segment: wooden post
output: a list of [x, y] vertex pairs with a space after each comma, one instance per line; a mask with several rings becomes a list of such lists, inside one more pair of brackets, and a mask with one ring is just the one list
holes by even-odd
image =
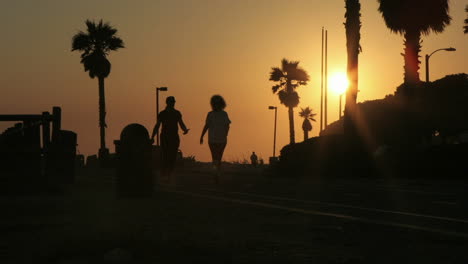
[[51, 138], [50, 137], [50, 113], [48, 112], [43, 112], [42, 115], [42, 134], [43, 150], [45, 153], [48, 149], [50, 142]]
[[57, 107], [53, 107], [53, 112], [52, 131], [52, 142], [58, 141], [57, 140], [58, 136], [61, 129], [61, 108], [56, 106]]

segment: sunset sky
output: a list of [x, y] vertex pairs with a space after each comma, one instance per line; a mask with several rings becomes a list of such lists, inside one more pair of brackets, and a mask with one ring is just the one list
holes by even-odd
[[[254, 151], [267, 161], [272, 154], [274, 112], [268, 109], [269, 104], [278, 106], [278, 124], [277, 153], [289, 141], [287, 117], [287, 110], [271, 92], [272, 83], [268, 80], [271, 67], [280, 66], [281, 59], [298, 60], [311, 77], [309, 84], [298, 89], [301, 107], [311, 107], [318, 113], [320, 106], [320, 50], [322, 25], [329, 31], [329, 75], [346, 70], [346, 59], [343, 0], [143, 0], [135, 1], [113, 0], [86, 0], [74, 1], [52, 0], [0, 0], [0, 30], [2, 37], [0, 44], [0, 114], [34, 114], [52, 110], [52, 106], [61, 106], [63, 114], [62, 128], [78, 132], [79, 151], [84, 155], [96, 154], [99, 146], [98, 109], [98, 81], [84, 72], [79, 52], [71, 52], [71, 38], [77, 31], [86, 29], [84, 21], [88, 19], [102, 19], [118, 29], [118, 35], [124, 40], [126, 48], [110, 54], [112, 72], [106, 80], [107, 128], [107, 146], [114, 153], [113, 140], [117, 139], [123, 127], [131, 123], [141, 123], [151, 132], [155, 119], [155, 87], [168, 86], [170, 91], [161, 93], [160, 105], [163, 109], [165, 96], [176, 96], [176, 108], [182, 112], [185, 123], [191, 129], [189, 134], [181, 137], [181, 149], [185, 155], [195, 155], [197, 160], [208, 161], [210, 156], [207, 144], [200, 146], [198, 141], [207, 114], [211, 95], [220, 94], [225, 97], [228, 105], [226, 109], [232, 122], [225, 159], [229, 161], [241, 161]], [[363, 51], [359, 58], [359, 88], [358, 101], [378, 99], [392, 93], [403, 80], [403, 37], [390, 32], [378, 11], [378, 1], [361, 0], [362, 14], [361, 44]], [[468, 72], [468, 34], [463, 34], [466, 0], [451, 0], [450, 5], [451, 24], [442, 34], [423, 36], [420, 78], [425, 79], [424, 55], [439, 48], [454, 47], [456, 52], [440, 52], [431, 57], [431, 81], [449, 74]], [[329, 122], [338, 119], [338, 95], [330, 91], [329, 102]], [[303, 136], [297, 107], [295, 111], [296, 140], [301, 141]], [[318, 121], [312, 132], [312, 136], [318, 135]], [[0, 131], [13, 124], [1, 123]]]

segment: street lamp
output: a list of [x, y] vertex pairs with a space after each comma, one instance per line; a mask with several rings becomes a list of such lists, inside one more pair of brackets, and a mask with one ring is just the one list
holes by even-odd
[[442, 50], [447, 51], [456, 51], [456, 49], [452, 47], [448, 48], [446, 48], [438, 49], [434, 51], [431, 54], [427, 55], [426, 53], [425, 57], [426, 71], [426, 82], [429, 82], [429, 58], [435, 53]]
[[[162, 91], [166, 91], [169, 89], [166, 87], [157, 87], [156, 90], [156, 123], [158, 122], [159, 110], [159, 92]], [[159, 133], [157, 133], [157, 138], [156, 145], [160, 146], [159, 145]]]
[[277, 119], [277, 107], [275, 106], [269, 106], [268, 109], [273, 110], [275, 110], [274, 128], [274, 134], [273, 151], [273, 160], [275, 157], [276, 141], [276, 135]]

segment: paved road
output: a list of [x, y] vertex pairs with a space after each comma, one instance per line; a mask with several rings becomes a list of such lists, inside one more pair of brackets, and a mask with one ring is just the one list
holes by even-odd
[[52, 263], [64, 263], [77, 257], [86, 260], [78, 263], [102, 263], [102, 255], [116, 247], [123, 248], [137, 256], [141, 263], [384, 263], [468, 263], [468, 223], [466, 182], [460, 180], [442, 181], [431, 180], [316, 178], [287, 179], [263, 177], [261, 170], [230, 170], [223, 175], [220, 185], [214, 185], [211, 172], [189, 170], [179, 171], [176, 185], [168, 185], [161, 180], [152, 199], [115, 200], [112, 174], [81, 177], [65, 196], [0, 198], [3, 215], [0, 224], [4, 240], [0, 240], [0, 260], [9, 258], [1, 263], [36, 263], [35, 259], [53, 259]]
[[[413, 197], [403, 197], [407, 199], [412, 199], [406, 206], [399, 208], [397, 203], [391, 203], [391, 207], [382, 202], [378, 192], [369, 192], [364, 197], [362, 189], [359, 193], [343, 193], [343, 189], [331, 190], [342, 194], [331, 202], [323, 197], [307, 198], [298, 198], [285, 195], [271, 195], [252, 192], [223, 190], [218, 188], [195, 188], [188, 186], [161, 185], [157, 190], [202, 199], [208, 199], [248, 206], [268, 208], [274, 210], [279, 210], [314, 216], [336, 218], [345, 221], [354, 221], [362, 223], [395, 227], [455, 237], [468, 238], [468, 218], [450, 216], [454, 215], [462, 215], [467, 212], [458, 212], [458, 206], [461, 202], [446, 203], [441, 199], [433, 197], [441, 195], [424, 192], [411, 192]], [[362, 197], [367, 199], [374, 198], [372, 206], [368, 206], [356, 199]], [[436, 202], [428, 203], [423, 200], [428, 198], [432, 200], [436, 199]], [[432, 213], [425, 212], [427, 208], [431, 209]], [[416, 206], [423, 205], [421, 209]], [[399, 192], [396, 188], [393, 192]], [[441, 194], [446, 198], [446, 194]], [[404, 203], [400, 199], [400, 204]]]

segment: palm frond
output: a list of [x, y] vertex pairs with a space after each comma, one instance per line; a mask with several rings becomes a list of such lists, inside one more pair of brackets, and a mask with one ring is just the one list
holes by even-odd
[[283, 67], [283, 71], [287, 73], [289, 76], [292, 73], [297, 71], [298, 67], [299, 61], [289, 61], [289, 62], [284, 64]]
[[289, 71], [288, 72], [288, 77], [292, 80], [298, 81], [300, 84], [301, 85], [306, 85], [309, 80], [309, 76], [305, 70], [296, 66], [297, 67], [293, 68]]
[[317, 121], [313, 118], [317, 115], [316, 114], [315, 112], [314, 114], [312, 108], [308, 107], [304, 108], [301, 108], [301, 111], [299, 112], [299, 116], [305, 119], [315, 121]]
[[72, 51], [78, 50], [82, 51], [86, 51], [90, 49], [90, 44], [91, 46], [89, 35], [88, 35], [82, 31], [79, 31], [77, 34], [72, 37]]
[[[464, 29], [464, 33], [467, 34], [468, 32], [468, 19], [467, 17], [464, 21], [465, 24]], [[465, 9], [465, 10], [467, 13], [468, 16], [468, 4]]]
[[85, 22], [87, 28], [87, 32], [80, 31], [72, 37], [72, 51], [78, 50], [83, 52], [81, 55], [81, 63], [83, 64], [85, 72], [88, 72], [91, 78], [98, 77], [107, 77], [109, 74], [111, 69], [111, 65], [109, 61], [106, 57], [109, 51], [113, 51], [124, 47], [123, 40], [116, 36], [117, 30], [108, 23], [104, 23], [102, 19], [98, 22], [87, 19]]
[[87, 19], [85, 22], [85, 23], [87, 27], [87, 31], [89, 35], [94, 35], [96, 31], [96, 29], [97, 27], [95, 22], [91, 20]]
[[287, 67], [288, 69], [288, 64], [290, 64], [290, 61], [285, 58], [283, 58], [281, 62], [281, 69], [284, 71], [286, 71]]
[[271, 73], [270, 71], [270, 76], [269, 80], [272, 81], [279, 81], [283, 78], [285, 77], [285, 76], [282, 70], [277, 67], [273, 67]]
[[283, 86], [280, 84], [276, 85], [275, 84], [272, 88], [272, 91], [274, 94], [278, 92], [277, 91]]
[[431, 32], [440, 33], [450, 24], [451, 18], [448, 13], [449, 9], [448, 0], [433, 0], [429, 1], [425, 0], [400, 1], [392, 0], [378, 0], [379, 4], [379, 11], [382, 15], [387, 26], [392, 32], [403, 34], [409, 30], [414, 30], [426, 35]]
[[120, 48], [125, 48], [123, 40], [117, 37], [113, 36], [108, 41], [108, 49], [114, 51]]

